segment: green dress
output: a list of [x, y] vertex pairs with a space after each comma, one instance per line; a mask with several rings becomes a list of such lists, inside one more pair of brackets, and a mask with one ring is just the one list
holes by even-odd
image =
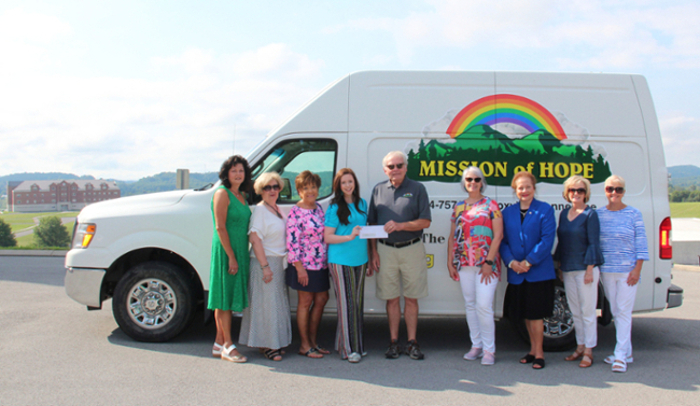
[[214, 207], [212, 198], [212, 217], [214, 221], [214, 230], [212, 244], [208, 309], [232, 310], [239, 313], [248, 306], [249, 256], [248, 228], [251, 215], [251, 210], [246, 204], [242, 204], [224, 185], [219, 188], [226, 190], [229, 195], [229, 202], [226, 221], [226, 227], [234, 254], [239, 266], [238, 272], [234, 275], [228, 273], [229, 263], [228, 256], [224, 250], [216, 229], [216, 224], [214, 216]]

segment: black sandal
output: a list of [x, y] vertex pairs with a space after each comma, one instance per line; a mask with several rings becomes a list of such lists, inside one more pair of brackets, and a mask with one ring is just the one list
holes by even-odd
[[[281, 351], [278, 349], [268, 349], [262, 352], [262, 353], [265, 357], [266, 358], [272, 361], [281, 361], [282, 359]], [[279, 359], [275, 359], [275, 358], [279, 357]]]
[[522, 357], [519, 362], [522, 364], [526, 364], [533, 363], [534, 360], [535, 362], [535, 356], [529, 353]]
[[545, 360], [542, 358], [535, 358], [533, 362], [533, 364], [532, 368], [536, 370], [540, 370], [545, 368]]

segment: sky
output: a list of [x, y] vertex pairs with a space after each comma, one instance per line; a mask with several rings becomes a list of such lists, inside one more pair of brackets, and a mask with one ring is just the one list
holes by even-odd
[[697, 109], [700, 90], [700, 1], [494, 0], [489, 2], [462, 0], [416, 0], [178, 1], [67, 1], [3, 0], [0, 4], [0, 175], [25, 172], [65, 172], [111, 179], [132, 180], [184, 167], [193, 172], [214, 172], [229, 154], [244, 154], [328, 84], [352, 72], [363, 70], [471, 70], [636, 73], [647, 77], [656, 108], [664, 143], [667, 166], [697, 164], [700, 151], [700, 113]]

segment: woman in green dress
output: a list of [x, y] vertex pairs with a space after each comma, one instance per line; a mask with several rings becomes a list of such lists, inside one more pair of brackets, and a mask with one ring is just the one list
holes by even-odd
[[221, 359], [238, 363], [246, 362], [247, 358], [238, 352], [231, 338], [231, 327], [232, 311], [240, 312], [248, 306], [249, 259], [247, 234], [251, 211], [241, 191], [250, 189], [251, 181], [251, 172], [247, 160], [239, 155], [233, 155], [222, 164], [219, 174], [222, 184], [215, 192], [212, 203], [212, 210], [214, 225], [210, 273], [210, 284], [208, 302], [208, 308], [214, 310], [217, 332], [212, 355]]

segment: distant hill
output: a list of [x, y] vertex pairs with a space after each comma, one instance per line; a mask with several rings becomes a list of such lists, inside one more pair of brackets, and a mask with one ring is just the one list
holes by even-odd
[[674, 187], [679, 188], [686, 188], [694, 185], [700, 187], [700, 167], [693, 165], [679, 165], [666, 168], [671, 176], [669, 183]]
[[700, 167], [693, 165], [680, 165], [676, 166], [668, 167], [667, 169], [672, 178], [699, 177], [700, 177]]
[[[163, 172], [158, 174], [142, 178], [135, 182], [119, 181], [115, 181], [121, 190], [123, 196], [127, 196], [166, 191], [176, 190], [176, 172]], [[218, 179], [218, 172], [210, 172], [206, 173], [190, 173], [189, 180], [189, 187], [193, 189], [201, 188], [209, 183], [215, 183]]]
[[77, 179], [94, 180], [94, 176], [88, 175], [79, 176], [77, 175], [68, 173], [52, 172], [45, 173], [43, 172], [34, 172], [32, 173], [19, 173], [1, 176], [0, 177], [0, 195], [5, 195], [7, 192], [7, 181], [14, 181], [37, 180], [69, 179]]

